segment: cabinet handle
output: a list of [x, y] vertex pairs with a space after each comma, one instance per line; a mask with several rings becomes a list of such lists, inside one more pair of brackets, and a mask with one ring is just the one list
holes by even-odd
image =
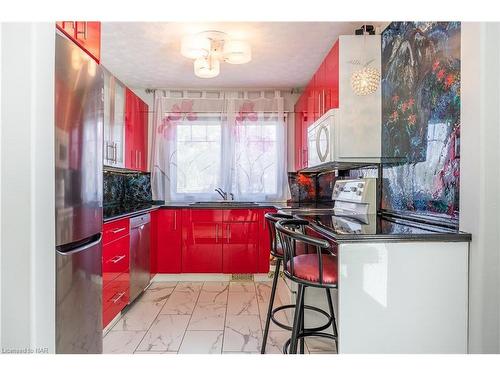
[[142, 162], [141, 151], [138, 151], [138, 157], [139, 163], [139, 167], [142, 168]]
[[121, 228], [113, 230], [112, 231], [113, 234], [119, 233], [127, 229], [124, 227]]
[[174, 211], [174, 230], [178, 229], [177, 228], [177, 211]]
[[216, 224], [215, 232], [216, 236], [216, 243], [218, 243], [218, 224]]
[[125, 292], [122, 292], [118, 294], [118, 296], [111, 300], [113, 304], [114, 303], [116, 304], [125, 294]]
[[71, 26], [73, 30], [73, 37], [76, 38], [76, 35], [75, 30], [76, 32], [75, 25], [75, 21], [63, 21], [62, 23], [62, 27], [65, 31], [66, 29], [66, 25], [67, 23], [71, 24]]
[[76, 23], [76, 35], [83, 34], [83, 39], [87, 39], [87, 23], [85, 20], [83, 23], [83, 31], [78, 31], [78, 23]]
[[227, 228], [227, 243], [229, 243], [231, 238], [231, 233], [230, 226], [228, 223]]
[[126, 257], [126, 255], [122, 255], [120, 256], [116, 256], [112, 258], [109, 262], [116, 264], [117, 263]]

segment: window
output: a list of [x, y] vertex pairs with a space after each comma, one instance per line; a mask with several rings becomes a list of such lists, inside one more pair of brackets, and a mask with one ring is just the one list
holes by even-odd
[[280, 164], [286, 156], [284, 128], [282, 122], [262, 116], [256, 119], [239, 121], [232, 127], [219, 115], [198, 113], [195, 120], [184, 119], [176, 123], [174, 141], [175, 153], [170, 165], [171, 187], [171, 196], [173, 200], [188, 200], [221, 199], [214, 190], [218, 187], [234, 194], [236, 200], [267, 200], [281, 197], [284, 170]]
[[182, 195], [187, 194], [192, 195], [212, 193], [216, 187], [220, 187], [221, 175], [221, 121], [220, 116], [198, 116], [197, 120], [191, 121], [185, 120], [178, 123], [175, 129], [176, 133], [175, 139], [176, 145], [175, 163], [171, 165], [175, 183], [175, 195]]
[[279, 189], [279, 157], [278, 153], [281, 148], [279, 142], [283, 143], [283, 136], [279, 134], [282, 130], [276, 120], [259, 119], [256, 121], [244, 121], [237, 124], [235, 128], [234, 167], [233, 190], [238, 196], [251, 198], [258, 197], [262, 199], [277, 196]]

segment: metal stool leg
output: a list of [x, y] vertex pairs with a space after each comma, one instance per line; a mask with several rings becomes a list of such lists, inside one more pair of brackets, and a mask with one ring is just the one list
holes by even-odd
[[265, 354], [266, 345], [270, 326], [270, 323], [273, 307], [277, 286], [282, 259], [277, 257], [276, 263], [275, 270], [270, 298], [268, 309], [262, 343], [261, 348], [261, 354]]
[[[332, 322], [333, 334], [336, 338], [338, 337], [337, 327], [336, 322], [334, 309], [332, 299], [331, 294], [329, 289], [325, 289], [327, 295], [327, 299], [329, 308], [330, 314], [332, 318]], [[336, 347], [337, 345], [337, 340], [336, 341]]]
[[298, 284], [298, 294], [296, 304], [292, 334], [289, 354], [296, 354], [297, 352], [298, 335], [299, 333], [301, 322], [301, 316], [303, 312], [302, 309], [304, 297], [304, 287], [302, 284]]
[[[306, 286], [304, 286], [303, 295], [304, 293], [304, 295], [301, 307], [300, 305], [301, 317], [301, 327], [299, 332], [301, 332], [301, 333], [305, 331], [305, 311], [304, 306], [305, 294]], [[303, 354], [304, 354], [305, 344], [305, 339], [306, 338], [302, 337], [300, 339], [300, 353]]]

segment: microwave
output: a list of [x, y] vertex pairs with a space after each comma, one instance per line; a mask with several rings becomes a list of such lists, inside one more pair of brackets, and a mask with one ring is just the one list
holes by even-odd
[[335, 139], [335, 133], [337, 126], [336, 124], [339, 116], [338, 109], [331, 109], [317, 121], [309, 126], [307, 131], [308, 149], [308, 167], [318, 165], [326, 162], [335, 161], [336, 148]]

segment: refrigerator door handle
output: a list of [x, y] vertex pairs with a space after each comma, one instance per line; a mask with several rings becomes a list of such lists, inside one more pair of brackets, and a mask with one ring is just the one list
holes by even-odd
[[100, 234], [99, 233], [98, 238], [98, 239], [87, 244], [83, 246], [74, 248], [74, 249], [67, 251], [61, 251], [57, 249], [56, 250], [57, 253], [64, 256], [68, 255], [72, 255], [90, 248], [100, 243], [102, 239], [102, 235]]

